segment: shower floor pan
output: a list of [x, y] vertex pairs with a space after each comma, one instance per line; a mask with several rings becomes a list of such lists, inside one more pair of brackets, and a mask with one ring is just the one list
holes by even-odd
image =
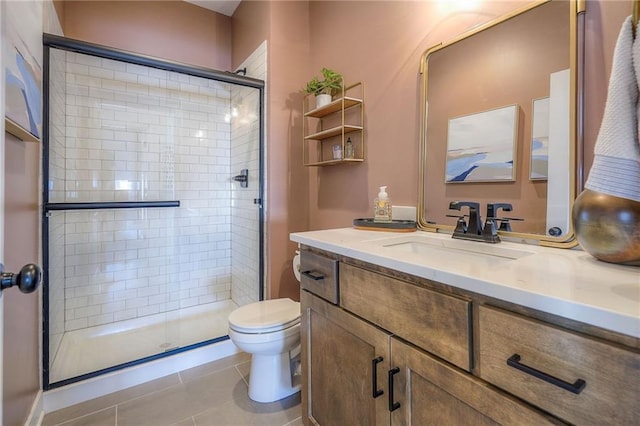
[[231, 299], [140, 318], [68, 332], [64, 334], [58, 351], [54, 358], [50, 372], [49, 382], [53, 383], [93, 372], [153, 355], [208, 340], [228, 334], [228, 314], [238, 306]]

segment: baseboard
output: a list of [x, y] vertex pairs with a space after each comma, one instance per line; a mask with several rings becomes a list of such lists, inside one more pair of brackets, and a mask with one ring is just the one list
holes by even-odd
[[178, 354], [135, 366], [44, 392], [42, 396], [42, 412], [48, 413], [134, 386], [210, 362], [238, 353], [238, 348], [228, 339], [223, 341], [184, 352]]
[[43, 402], [43, 391], [38, 391], [31, 408], [29, 415], [26, 420], [24, 424], [26, 426], [40, 426], [44, 417]]

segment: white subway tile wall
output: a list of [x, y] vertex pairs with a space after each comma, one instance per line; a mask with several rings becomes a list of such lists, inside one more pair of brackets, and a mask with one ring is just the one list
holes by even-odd
[[[232, 291], [231, 243], [232, 215], [232, 161], [231, 86], [225, 83], [66, 51], [66, 87], [59, 89], [66, 100], [63, 107], [52, 111], [54, 127], [64, 122], [59, 137], [61, 146], [52, 144], [50, 158], [50, 202], [180, 200], [180, 207], [56, 212], [51, 217], [50, 251], [53, 255], [49, 271], [52, 288], [64, 288], [64, 332], [228, 299]], [[253, 133], [256, 153], [258, 148], [256, 123], [232, 124], [239, 134]], [[51, 304], [50, 323], [59, 323], [61, 303]], [[253, 228], [256, 218], [249, 218], [250, 225], [239, 224], [241, 229]], [[257, 282], [255, 276], [252, 284], [257, 294]], [[258, 105], [248, 108], [257, 112]], [[245, 136], [238, 136], [246, 144]]]
[[[260, 156], [259, 146], [255, 142], [259, 137], [259, 91], [243, 87], [232, 86], [232, 98], [231, 134], [232, 141], [231, 156], [232, 170], [234, 174], [239, 174], [241, 169], [248, 169], [249, 177], [249, 188], [241, 188], [239, 184], [234, 184], [231, 195], [233, 208], [232, 223], [232, 298], [239, 306], [259, 300], [260, 255], [259, 248], [259, 207], [253, 202], [258, 195]], [[267, 48], [265, 40], [238, 68], [247, 68], [247, 76], [266, 81], [266, 60]]]

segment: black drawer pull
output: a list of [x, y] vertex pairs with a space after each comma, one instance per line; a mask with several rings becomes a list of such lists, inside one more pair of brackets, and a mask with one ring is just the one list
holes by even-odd
[[372, 362], [372, 394], [373, 398], [376, 398], [380, 396], [384, 393], [382, 389], [378, 389], [377, 382], [377, 364], [383, 361], [383, 357], [379, 356], [379, 357], [373, 359]]
[[389, 411], [392, 412], [399, 408], [402, 405], [398, 402], [394, 402], [394, 395], [393, 376], [401, 371], [399, 367], [396, 367], [388, 371], [389, 393]]
[[507, 361], [508, 365], [535, 377], [542, 380], [569, 391], [575, 394], [579, 394], [586, 386], [586, 382], [582, 379], [578, 379], [572, 384], [564, 381], [521, 363], [520, 362], [521, 357], [517, 354], [513, 354]]
[[320, 280], [322, 280], [326, 277], [322, 274], [314, 271], [308, 270], [309, 271], [305, 271], [301, 272], [303, 275], [313, 280], [317, 281]]

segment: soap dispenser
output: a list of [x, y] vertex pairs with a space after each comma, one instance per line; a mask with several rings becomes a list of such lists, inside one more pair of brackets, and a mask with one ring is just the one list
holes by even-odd
[[345, 158], [348, 159], [353, 159], [354, 157], [354, 147], [350, 137], [349, 136], [345, 145]]
[[386, 191], [387, 186], [381, 186], [377, 197], [374, 201], [374, 222], [388, 223], [392, 221], [392, 208], [391, 201]]

